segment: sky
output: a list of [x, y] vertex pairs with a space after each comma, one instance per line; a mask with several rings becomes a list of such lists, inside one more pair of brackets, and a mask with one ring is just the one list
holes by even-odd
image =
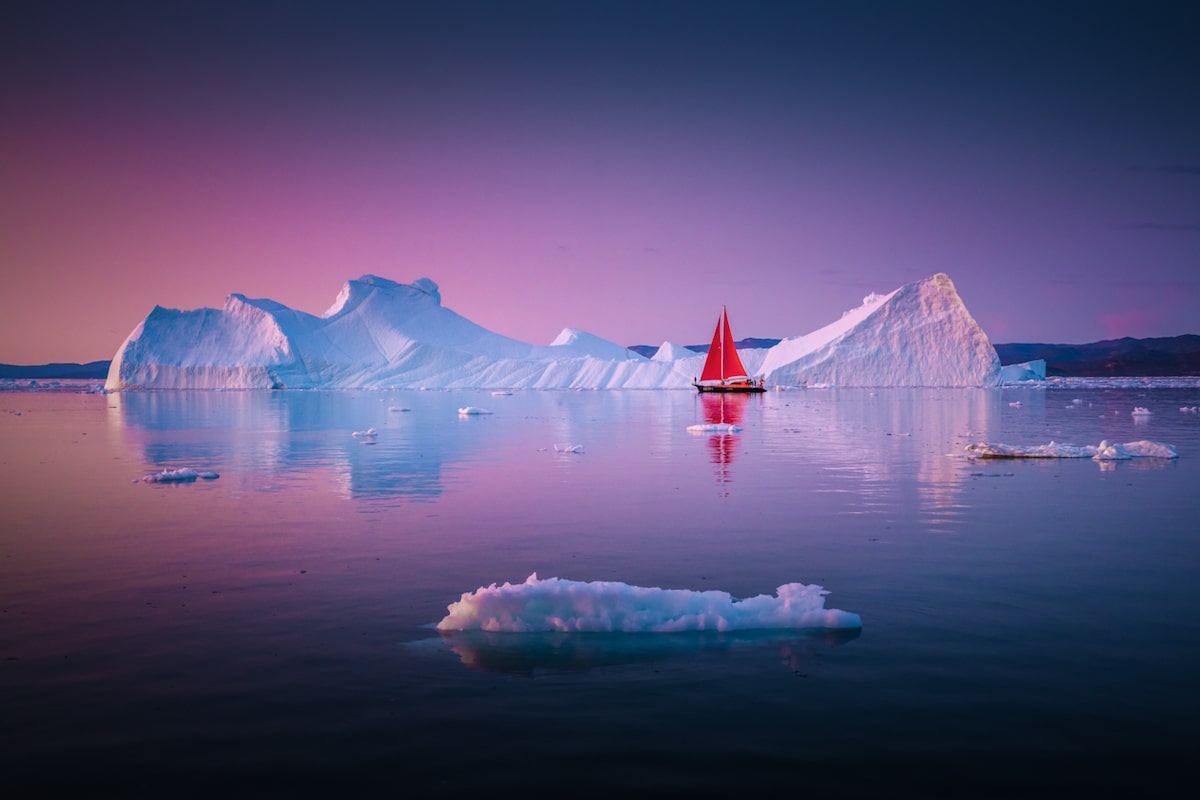
[[235, 291], [320, 315], [348, 280], [371, 273], [406, 283], [427, 276], [439, 285], [444, 305], [496, 333], [543, 345], [571, 326], [622, 344], [705, 344], [724, 304], [737, 337], [788, 337], [813, 332], [878, 293], [945, 271], [991, 341], [1068, 343], [1200, 333], [1200, 21], [1200, 4], [1185, 2], [706, 2], [525, 2], [265, 2], [0, 0], [0, 364], [107, 360], [153, 307], [219, 307]]

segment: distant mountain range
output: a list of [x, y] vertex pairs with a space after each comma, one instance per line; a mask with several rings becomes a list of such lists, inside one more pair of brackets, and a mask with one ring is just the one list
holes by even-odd
[[1002, 364], [1006, 365], [1044, 359], [1047, 365], [1047, 377], [1131, 377], [1200, 376], [1200, 335], [1182, 335], [1177, 337], [1135, 339], [1130, 337], [1078, 345], [1050, 344], [1006, 344], [994, 345]]
[[66, 363], [54, 363], [43, 365], [27, 366], [0, 364], [0, 379], [94, 379], [105, 380], [109, 369], [110, 360], [90, 362], [86, 364]]
[[[1182, 335], [1174, 337], [1137, 339], [1129, 337], [1084, 344], [1011, 343], [994, 345], [1002, 364], [1007, 365], [1042, 359], [1047, 363], [1047, 377], [1113, 377], [1200, 376], [1200, 335]], [[110, 361], [96, 361], [85, 364], [60, 363], [32, 366], [0, 364], [0, 379], [106, 379]], [[781, 339], [745, 338], [736, 343], [739, 350], [770, 348], [779, 343]], [[628, 348], [649, 358], [657, 352], [658, 346], [636, 345]], [[686, 346], [697, 353], [707, 353], [709, 344]]]

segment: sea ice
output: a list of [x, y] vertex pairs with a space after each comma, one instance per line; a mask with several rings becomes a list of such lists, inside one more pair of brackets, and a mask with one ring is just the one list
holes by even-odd
[[523, 584], [490, 585], [465, 594], [447, 607], [448, 613], [435, 627], [440, 631], [573, 632], [675, 633], [689, 631], [736, 631], [786, 629], [860, 629], [863, 622], [858, 614], [823, 607], [826, 590], [815, 584], [788, 583], [777, 588], [775, 596], [763, 595], [738, 600], [724, 591], [699, 591], [636, 586], [614, 581], [581, 582], [554, 578], [541, 580], [534, 572]]
[[470, 406], [458, 408], [458, 414], [463, 416], [476, 415], [487, 415], [492, 413], [491, 411], [476, 407]]
[[577, 454], [583, 452], [583, 444], [558, 444], [557, 442], [554, 446], [555, 451], [561, 453], [568, 453]]
[[1172, 445], [1143, 440], [1121, 444], [1114, 443], [1104, 440], [1098, 446], [1065, 444], [1052, 441], [1046, 445], [1024, 446], [995, 443], [977, 443], [968, 445], [964, 448], [971, 457], [982, 458], [1089, 458], [1099, 461], [1124, 460], [1141, 457], [1173, 459], [1178, 457], [1176, 448]]
[[146, 483], [170, 483], [193, 482], [198, 479], [211, 480], [219, 478], [219, 473], [212, 471], [200, 471], [190, 468], [179, 468], [177, 469], [164, 469], [159, 472], [144, 476], [141, 480]]
[[741, 427], [728, 423], [705, 423], [703, 424], [696, 424], [688, 426], [686, 430], [690, 432], [718, 432], [731, 433], [743, 431]]
[[1134, 416], [1150, 416], [1154, 413], [1143, 407], [1135, 407], [1131, 414]]

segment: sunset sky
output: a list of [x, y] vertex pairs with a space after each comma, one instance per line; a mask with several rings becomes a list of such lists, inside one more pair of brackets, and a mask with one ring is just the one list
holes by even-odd
[[544, 2], [73, 2], [0, 0], [0, 363], [106, 360], [155, 304], [177, 308], [220, 307], [229, 292], [268, 298], [320, 315], [347, 280], [371, 273], [405, 282], [428, 276], [440, 285], [444, 305], [499, 334], [544, 345], [569, 325], [623, 344], [705, 343], [724, 303], [738, 337], [794, 337], [832, 322], [864, 297], [945, 271], [992, 342], [1075, 342], [1200, 332], [1200, 2], [1130, 2]]

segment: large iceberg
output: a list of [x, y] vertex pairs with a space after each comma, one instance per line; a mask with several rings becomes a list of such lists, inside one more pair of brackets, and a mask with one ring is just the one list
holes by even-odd
[[[105, 387], [110, 390], [150, 389], [471, 388], [494, 389], [689, 388], [705, 357], [667, 342], [652, 359], [584, 331], [567, 328], [549, 345], [532, 345], [491, 332], [443, 306], [437, 284], [425, 277], [406, 285], [370, 274], [346, 283], [332, 306], [321, 317], [298, 311], [273, 301], [230, 294], [223, 309], [178, 310], [156, 307], [129, 335], [113, 358]], [[776, 387], [816, 385], [867, 386], [992, 386], [1000, 381], [1000, 362], [993, 346], [968, 312], [947, 275], [938, 274], [883, 295], [871, 295], [837, 321], [811, 334], [782, 341], [773, 348], [742, 351], [746, 368]]]

